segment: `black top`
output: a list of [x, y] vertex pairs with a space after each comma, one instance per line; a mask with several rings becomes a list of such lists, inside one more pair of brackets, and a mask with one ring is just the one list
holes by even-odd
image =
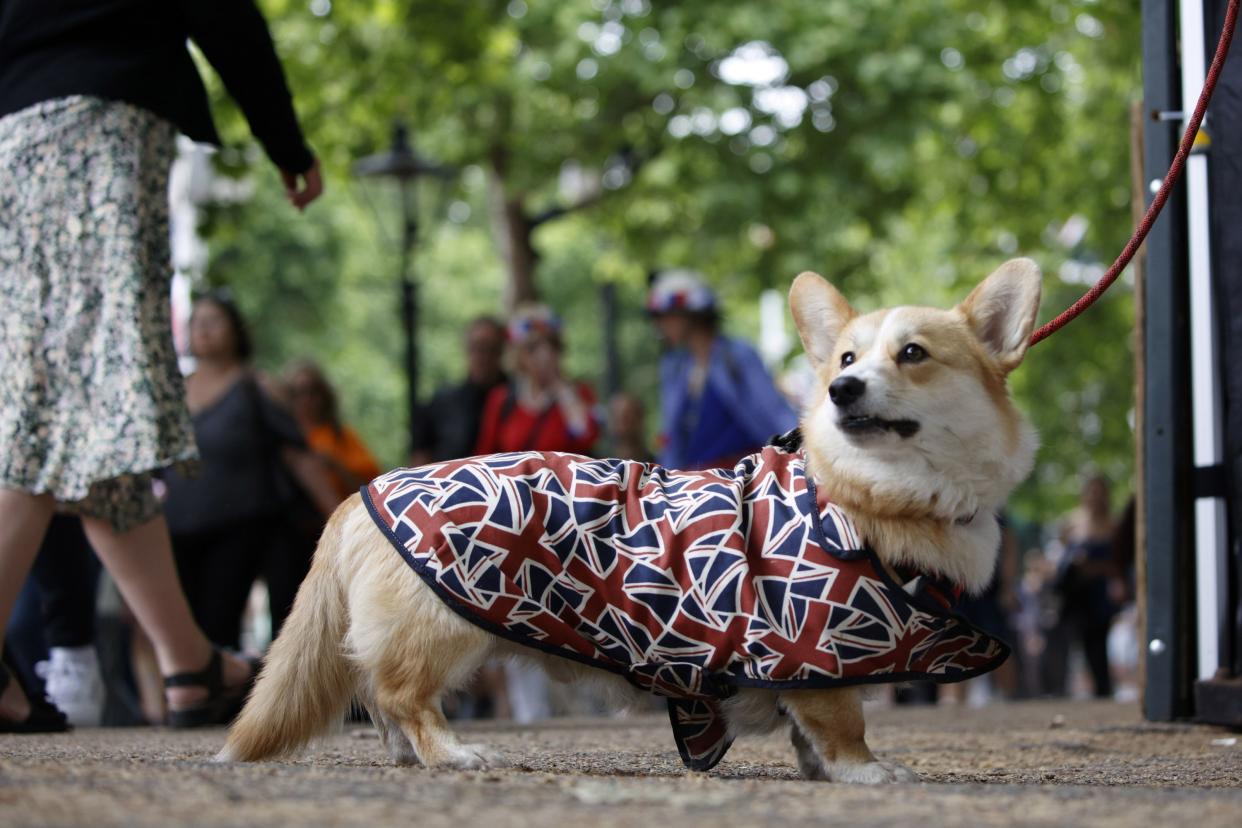
[[432, 460], [437, 461], [468, 457], [474, 455], [482, 418], [483, 409], [489, 392], [496, 386], [508, 381], [502, 374], [492, 385], [479, 385], [467, 380], [459, 384], [440, 388], [420, 412], [416, 448], [430, 453]]
[[279, 491], [287, 476], [281, 470], [281, 449], [286, 446], [306, 448], [305, 440], [293, 417], [264, 393], [248, 376], [238, 381], [216, 401], [193, 416], [193, 423], [201, 460], [198, 476], [186, 478], [169, 469], [164, 476], [167, 487], [165, 514], [171, 533], [180, 534], [218, 529], [243, 520], [276, 514], [287, 503], [289, 492]]
[[299, 129], [289, 91], [264, 19], [251, 0], [0, 0], [0, 117], [47, 100], [74, 95], [86, 95], [127, 102], [146, 109], [172, 122], [192, 140], [220, 144], [202, 82], [187, 48], [187, 39], [193, 39], [244, 112], [253, 132], [278, 168], [294, 173], [304, 173], [314, 161]]

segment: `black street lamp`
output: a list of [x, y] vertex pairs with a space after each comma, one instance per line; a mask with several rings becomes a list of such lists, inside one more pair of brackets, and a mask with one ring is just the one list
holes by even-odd
[[417, 238], [418, 222], [414, 186], [418, 178], [428, 176], [443, 179], [451, 178], [454, 172], [449, 168], [434, 164], [415, 153], [410, 145], [407, 127], [398, 121], [394, 126], [392, 147], [388, 151], [368, 156], [357, 161], [353, 167], [354, 174], [361, 178], [384, 178], [396, 181], [399, 186], [402, 223], [401, 250], [399, 278], [401, 290], [402, 318], [405, 336], [405, 369], [408, 386], [407, 411], [408, 451], [412, 452], [418, 443], [418, 361], [416, 333], [418, 317], [417, 286], [412, 272], [413, 248]]

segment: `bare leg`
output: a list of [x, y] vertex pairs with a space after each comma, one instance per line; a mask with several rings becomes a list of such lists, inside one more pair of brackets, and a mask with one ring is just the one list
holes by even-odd
[[153, 647], [140, 626], [134, 623], [131, 627], [130, 646], [130, 663], [138, 693], [141, 708], [144, 718], [151, 724], [160, 724], [166, 719], [166, 703], [162, 678]]
[[[54, 501], [50, 495], [34, 495], [13, 489], [0, 489], [0, 643], [4, 638], [8, 621], [37, 554], [55, 507]], [[30, 706], [17, 681], [13, 679], [0, 697], [0, 716], [15, 721], [24, 721], [30, 712]]]
[[901, 765], [876, 759], [865, 742], [865, 725], [859, 692], [853, 688], [794, 691], [782, 694], [781, 699], [794, 720], [793, 742], [798, 754], [799, 766], [804, 776], [810, 779], [868, 784], [917, 781], [917, 775]]
[[[83, 526], [94, 549], [117, 584], [127, 604], [152, 643], [160, 670], [166, 675], [203, 670], [211, 656], [212, 646], [194, 620], [177, 576], [167, 526], [162, 515], [120, 534], [105, 520], [83, 517]], [[223, 666], [225, 685], [235, 686], [244, 682], [249, 674], [249, 665], [241, 659], [226, 655]], [[168, 688], [167, 697], [170, 705], [175, 708], [200, 702], [207, 690], [197, 687]]]

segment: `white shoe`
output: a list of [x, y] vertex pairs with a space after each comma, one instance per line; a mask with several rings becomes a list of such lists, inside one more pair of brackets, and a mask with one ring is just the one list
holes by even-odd
[[36, 663], [35, 672], [44, 679], [46, 693], [51, 702], [65, 714], [71, 724], [78, 727], [98, 727], [101, 723], [104, 700], [104, 689], [96, 652], [93, 646], [71, 648], [53, 647], [50, 651], [50, 660]]

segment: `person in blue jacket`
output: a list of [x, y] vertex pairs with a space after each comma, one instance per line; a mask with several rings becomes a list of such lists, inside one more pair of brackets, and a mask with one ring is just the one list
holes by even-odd
[[767, 443], [771, 437], [796, 427], [798, 417], [776, 387], [754, 348], [746, 342], [720, 334], [720, 315], [717, 297], [698, 274], [683, 269], [661, 272], [651, 286], [647, 308], [668, 349], [661, 361], [661, 449], [658, 458], [663, 465], [681, 470], [729, 467]]

